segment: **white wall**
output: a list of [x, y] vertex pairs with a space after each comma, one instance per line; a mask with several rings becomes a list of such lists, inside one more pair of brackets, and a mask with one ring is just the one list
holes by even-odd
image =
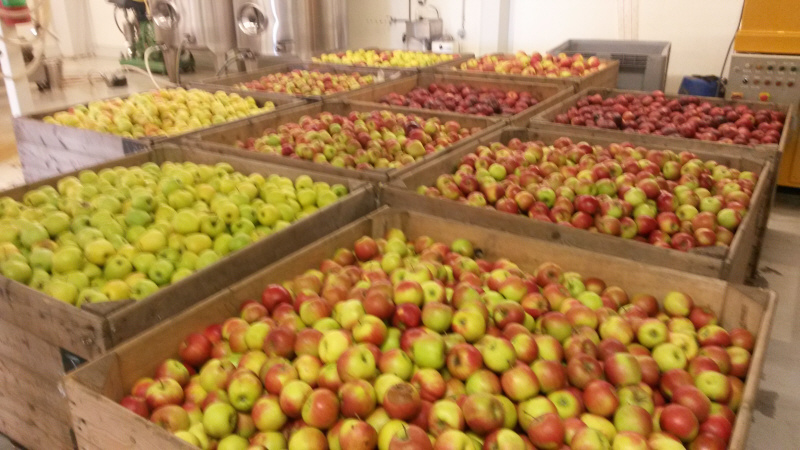
[[664, 40], [672, 43], [668, 74], [667, 91], [676, 92], [683, 76], [696, 74], [705, 75], [719, 75], [730, 42], [738, 28], [738, 19], [742, 6], [742, 0], [672, 0], [668, 2], [661, 0], [639, 0], [639, 10], [638, 37], [643, 40]]
[[[99, 56], [114, 57], [118, 57], [127, 46], [127, 42], [114, 23], [114, 5], [104, 0], [88, 0], [89, 17], [91, 21], [91, 45], [94, 54]], [[123, 13], [119, 13], [120, 19]]]
[[[599, 39], [632, 39], [672, 41], [672, 48], [667, 87], [668, 92], [676, 92], [683, 76], [695, 74], [718, 74], [735, 29], [743, 0], [557, 0], [428, 0], [428, 4], [438, 7], [444, 23], [445, 32], [459, 40], [460, 51], [481, 54], [497, 52], [506, 40], [508, 44], [507, 50], [545, 51], [570, 38]], [[366, 47], [403, 48], [402, 37], [406, 27], [401, 23], [389, 24], [389, 16], [404, 19], [408, 16], [407, 0], [348, 0], [349, 42], [351, 48]], [[127, 44], [113, 22], [113, 6], [105, 0], [87, 0], [91, 33], [91, 47], [96, 55], [117, 57]], [[420, 6], [412, 0], [412, 16], [436, 17], [433, 8]], [[466, 37], [460, 40], [457, 35], [461, 27], [462, 1], [466, 4], [465, 25]], [[505, 23], [502, 17], [502, 5], [510, 5], [509, 22]], [[51, 0], [66, 3], [76, 0]]]

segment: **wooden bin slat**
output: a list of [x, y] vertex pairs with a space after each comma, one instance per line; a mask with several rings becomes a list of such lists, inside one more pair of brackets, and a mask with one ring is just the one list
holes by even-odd
[[64, 373], [64, 369], [59, 348], [45, 341], [26, 330], [0, 319], [0, 360], [7, 360], [28, 368], [33, 372], [48, 379], [56, 380], [61, 378]]
[[520, 92], [528, 92], [539, 101], [537, 104], [513, 116], [488, 116], [488, 118], [502, 120], [518, 126], [525, 126], [530, 118], [552, 106], [563, 101], [571, 95], [572, 90], [555, 84], [539, 83], [534, 80], [524, 81], [490, 80], [471, 74], [432, 72], [422, 72], [414, 78], [406, 78], [379, 84], [373, 87], [344, 93], [343, 97], [350, 100], [374, 103], [379, 103], [380, 99], [391, 93], [405, 94], [418, 87], [426, 87], [433, 83], [463, 83], [473, 87], [501, 89], [507, 91], [514, 90]]
[[[428, 162], [436, 159], [464, 145], [468, 145], [489, 132], [502, 128], [505, 124], [479, 116], [470, 116], [434, 111], [391, 107], [347, 100], [337, 100], [328, 102], [310, 104], [282, 111], [272, 115], [256, 118], [240, 124], [233, 124], [193, 135], [187, 138], [183, 143], [208, 151], [268, 162], [296, 168], [376, 183], [388, 181]], [[281, 124], [296, 121], [305, 115], [313, 115], [322, 112], [331, 112], [335, 114], [346, 114], [352, 111], [372, 111], [377, 109], [412, 114], [425, 118], [440, 117], [443, 121], [454, 120], [466, 127], [480, 127], [483, 131], [455, 143], [443, 151], [428, 155], [414, 164], [398, 169], [359, 170], [335, 167], [328, 164], [319, 164], [308, 161], [241, 149], [235, 146], [236, 141], [261, 136], [265, 130], [276, 127]]]
[[70, 416], [62, 379], [51, 374], [48, 378], [31, 371], [28, 367], [3, 357], [0, 361], [0, 429], [6, 435], [17, 442], [30, 448], [42, 448], [65, 449], [72, 448], [72, 439], [70, 429]]
[[[729, 284], [723, 281], [601, 254], [462, 223], [440, 217], [407, 210], [384, 207], [377, 211], [300, 250], [182, 313], [170, 323], [157, 326], [116, 348], [108, 354], [68, 375], [65, 381], [78, 440], [82, 448], [100, 448], [99, 443], [128, 442], [156, 427], [117, 404], [139, 377], [149, 376], [161, 361], [175, 355], [177, 347], [185, 335], [221, 321], [235, 313], [241, 302], [259, 293], [266, 284], [281, 281], [318, 266], [319, 261], [329, 257], [336, 248], [350, 246], [362, 235], [381, 236], [389, 228], [400, 226], [411, 239], [422, 234], [448, 243], [456, 236], [472, 240], [489, 260], [507, 256], [524, 270], [531, 271], [542, 262], [552, 261], [561, 265], [564, 269], [602, 278], [611, 285], [622, 286], [628, 293], [647, 292], [661, 299], [669, 291], [678, 289], [692, 296], [697, 304], [708, 306], [718, 314], [724, 327], [742, 326], [757, 335], [757, 343], [745, 389], [742, 414], [737, 417], [731, 449], [743, 449], [749, 424], [748, 406], [752, 403], [758, 384], [776, 300], [775, 292]], [[158, 431], [147, 444], [152, 448], [166, 448], [180, 443], [173, 437]]]
[[[439, 175], [454, 172], [463, 156], [473, 152], [477, 144], [459, 149], [432, 163], [414, 170], [393, 181], [381, 191], [381, 203], [426, 212], [439, 211], [464, 222], [496, 227], [506, 231], [561, 243], [573, 247], [588, 248], [599, 252], [737, 282], [744, 282], [755, 272], [760, 240], [765, 231], [763, 217], [768, 211], [773, 185], [773, 163], [752, 156], [724, 155], [698, 146], [694, 151], [701, 159], [711, 159], [741, 170], [750, 170], [759, 174], [759, 180], [752, 195], [750, 211], [744, 218], [727, 250], [721, 253], [716, 250], [698, 249], [685, 253], [620, 238], [568, 228], [554, 224], [535, 221], [521, 215], [509, 215], [496, 211], [471, 207], [450, 200], [433, 198], [416, 194], [415, 189], [421, 185], [433, 185]], [[497, 141], [506, 143], [513, 138], [551, 142], [564, 135], [570, 136], [574, 142], [585, 140], [593, 144], [607, 144], [621, 141], [613, 137], [582, 134], [575, 130], [567, 134], [558, 129], [544, 128], [536, 129], [507, 128], [481, 137], [480, 144]], [[650, 145], [634, 136], [626, 135], [627, 141], [637, 145], [641, 144], [651, 149], [664, 149], [663, 145]]]
[[603, 60], [600, 61], [606, 64], [605, 68], [582, 77], [558, 77], [554, 78], [516, 74], [504, 74], [493, 72], [487, 72], [464, 70], [459, 69], [457, 64], [452, 64], [447, 67], [437, 69], [437, 71], [445, 73], [452, 72], [467, 74], [474, 74], [483, 78], [499, 80], [524, 81], [534, 81], [557, 85], [571, 89], [576, 93], [588, 88], [612, 88], [616, 86], [619, 73], [620, 62], [616, 60]]
[[[58, 108], [14, 119], [13, 126], [20, 159], [23, 163], [23, 172], [27, 183], [88, 167], [105, 161], [152, 149], [157, 143], [176, 142], [197, 132], [215, 128], [221, 125], [215, 125], [169, 136], [158, 137], [128, 138], [112, 134], [43, 122], [42, 118], [67, 109]], [[258, 117], [275, 111], [305, 104], [305, 100], [264, 92], [255, 92], [245, 94], [254, 98], [260, 106], [271, 100], [276, 106], [274, 111], [262, 113], [251, 117]], [[210, 88], [197, 88], [212, 92], [219, 90], [241, 94], [241, 92], [222, 87]], [[250, 118], [244, 118], [227, 122], [227, 124], [238, 123]], [[102, 100], [108, 100], [117, 97], [110, 97]]]

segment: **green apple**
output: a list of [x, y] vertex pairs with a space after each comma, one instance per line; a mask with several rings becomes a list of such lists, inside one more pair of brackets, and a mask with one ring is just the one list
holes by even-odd
[[110, 301], [122, 300], [126, 299], [131, 298], [130, 287], [125, 281], [121, 280], [110, 280], [102, 286], [101, 292], [108, 297]]
[[227, 227], [225, 222], [217, 216], [211, 215], [206, 215], [201, 218], [200, 223], [200, 231], [204, 234], [214, 238], [222, 234], [226, 231]]
[[49, 272], [41, 269], [32, 269], [32, 275], [28, 282], [28, 286], [34, 289], [42, 291], [44, 290], [44, 287], [51, 279]]
[[156, 255], [151, 253], [146, 252], [142, 252], [135, 255], [132, 260], [132, 264], [136, 271], [143, 273], [147, 273], [150, 267], [157, 259]]
[[56, 274], [69, 272], [82, 269], [84, 262], [84, 255], [80, 248], [70, 246], [66, 246], [58, 249], [53, 255], [52, 262], [52, 271]]
[[29, 282], [33, 274], [33, 270], [27, 262], [21, 260], [9, 259], [0, 263], [0, 272], [3, 276], [21, 283], [26, 284]]
[[140, 251], [153, 253], [157, 253], [167, 246], [167, 240], [165, 235], [160, 231], [155, 229], [151, 229], [140, 235], [137, 241], [137, 247]]
[[38, 223], [30, 222], [20, 229], [19, 239], [23, 246], [29, 248], [36, 243], [50, 238], [50, 235], [45, 227]]
[[205, 408], [203, 420], [203, 427], [208, 436], [215, 438], [222, 438], [231, 434], [235, 429], [238, 417], [236, 410], [229, 403], [214, 403]]
[[148, 277], [158, 285], [161, 286], [168, 284], [170, 281], [175, 268], [172, 262], [166, 259], [159, 259], [151, 265], [147, 273]]
[[178, 267], [173, 274], [169, 283], [173, 284], [193, 274], [194, 272], [191, 268], [186, 268]]
[[173, 229], [178, 233], [185, 235], [198, 232], [200, 229], [200, 216], [197, 211], [190, 209], [182, 209], [177, 212], [171, 220]]
[[150, 213], [141, 209], [131, 208], [125, 215], [125, 221], [128, 226], [137, 226], [135, 225], [143, 226], [147, 225], [153, 222], [153, 218]]
[[103, 239], [104, 237], [101, 231], [93, 227], [85, 227], [76, 233], [76, 239], [81, 248], [85, 249], [89, 243], [99, 239]]
[[159, 290], [159, 286], [151, 280], [147, 279], [143, 279], [136, 282], [131, 288], [131, 297], [136, 300], [140, 300], [151, 295]]
[[95, 288], [85, 288], [79, 292], [75, 306], [79, 307], [84, 304], [106, 302], [110, 299], [103, 293], [99, 290]]
[[197, 262], [198, 258], [198, 254], [190, 251], [186, 251], [181, 254], [180, 260], [175, 265], [176, 270], [180, 268], [193, 269], [196, 267]]
[[248, 234], [242, 233], [238, 233], [233, 235], [229, 243], [228, 248], [229, 252], [237, 251], [251, 244], [252, 242], [252, 237]]
[[210, 249], [204, 251], [198, 255], [198, 259], [196, 263], [195, 270], [200, 270], [216, 262], [220, 259], [220, 255], [215, 251]]
[[79, 291], [83, 289], [88, 288], [90, 284], [90, 280], [88, 276], [82, 271], [73, 271], [64, 275], [64, 279], [69, 283], [74, 285]]
[[49, 214], [42, 220], [41, 224], [47, 231], [52, 238], [63, 232], [69, 229], [71, 221], [70, 216], [65, 213], [60, 211], [56, 211]]
[[255, 229], [255, 225], [249, 220], [244, 218], [240, 218], [240, 219], [231, 224], [230, 227], [232, 234], [236, 235], [237, 234], [251, 234]]
[[66, 303], [75, 304], [77, 300], [78, 290], [75, 286], [65, 281], [52, 279], [44, 286], [44, 292], [48, 295]]
[[38, 247], [40, 248], [33, 248], [28, 256], [29, 262], [32, 269], [41, 269], [49, 272], [51, 270], [54, 252], [50, 249], [44, 248]]
[[194, 233], [187, 236], [184, 240], [184, 247], [189, 251], [199, 255], [201, 253], [205, 250], [210, 249], [213, 245], [212, 239], [208, 235], [199, 233]]
[[261, 225], [268, 226], [274, 226], [275, 223], [283, 217], [280, 211], [275, 205], [269, 204], [265, 204], [258, 209], [257, 213], [257, 217], [258, 221]]
[[153, 212], [156, 208], [158, 204], [154, 197], [151, 193], [147, 192], [138, 192], [132, 195], [131, 200], [131, 207], [136, 210], [142, 211], [148, 213]]
[[133, 266], [130, 260], [120, 255], [115, 255], [108, 259], [107, 263], [104, 266], [103, 275], [107, 280], [117, 279], [122, 280], [133, 271]]
[[134, 225], [129, 227], [128, 227], [125, 233], [125, 237], [128, 242], [137, 242], [138, 238], [148, 230], [142, 225]]
[[109, 258], [110, 258], [116, 254], [116, 249], [112, 243], [105, 239], [97, 239], [87, 244], [84, 248], [84, 254], [88, 262], [101, 266], [105, 265]]

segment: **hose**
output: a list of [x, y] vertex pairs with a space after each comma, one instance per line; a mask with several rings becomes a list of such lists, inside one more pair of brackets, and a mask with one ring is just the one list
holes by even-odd
[[[141, 71], [148, 75], [150, 79], [154, 85], [157, 89], [161, 89], [159, 85], [156, 81], [154, 77], [150, 68], [149, 62], [151, 53], [155, 50], [159, 48], [158, 46], [151, 46], [146, 49], [143, 56], [146, 70], [146, 72], [138, 68], [132, 67], [131, 68], [140, 70]], [[122, 66], [125, 67], [129, 67], [131, 66]]]
[[225, 71], [227, 74], [227, 69], [231, 63], [237, 61], [241, 59], [243, 59], [240, 54], [237, 53], [237, 54], [227, 59], [216, 75], [218, 77]]
[[125, 65], [121, 65], [121, 70], [128, 72], [134, 72], [149, 76], [149, 77], [157, 89], [162, 89], [156, 82], [152, 74], [140, 68], [135, 66]]

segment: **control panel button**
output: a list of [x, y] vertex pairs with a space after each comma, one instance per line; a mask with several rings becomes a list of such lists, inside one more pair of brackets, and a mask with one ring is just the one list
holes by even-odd
[[796, 72], [797, 71], [797, 67], [794, 66], [790, 68], [791, 73], [792, 72]]
[[773, 66], [772, 65], [768, 65], [767, 68], [768, 71], [772, 71], [773, 70]]
[[750, 82], [749, 81], [747, 77], [745, 77], [743, 78], [741, 83], [745, 85], [746, 85]]
[[793, 87], [795, 84], [796, 83], [792, 80], [790, 80], [787, 82], [787, 86], [789, 87]]
[[778, 80], [778, 81], [775, 82], [775, 86], [781, 86], [782, 84], [782, 82]]
[[744, 98], [744, 94], [741, 92], [732, 92], [731, 95], [731, 99], [742, 99]]
[[769, 101], [771, 97], [770, 93], [766, 92], [761, 92], [759, 95], [759, 100], [764, 102]]
[[760, 84], [760, 80], [758, 79], [754, 79], [753, 82], [754, 85], [758, 85]]
[[769, 80], [765, 80], [764, 83], [764, 85], [768, 86], [771, 85], [771, 81]]

